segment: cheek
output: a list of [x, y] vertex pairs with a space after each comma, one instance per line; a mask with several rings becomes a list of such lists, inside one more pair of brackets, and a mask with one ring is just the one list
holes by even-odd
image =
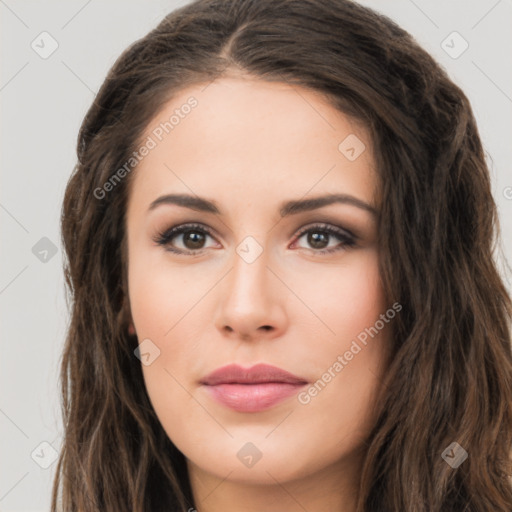
[[[360, 251], [344, 266], [340, 266], [338, 270], [320, 268], [318, 275], [310, 274], [303, 284], [312, 305], [327, 328], [322, 327], [322, 337], [308, 347], [310, 363], [316, 368], [316, 379], [312, 386], [305, 391], [299, 401], [310, 414], [308, 422], [328, 435], [337, 436], [340, 431], [349, 433], [346, 441], [352, 445], [363, 440], [372, 424], [372, 406], [381, 388], [380, 382], [388, 360], [389, 348], [389, 327], [396, 312], [386, 317], [387, 323], [380, 319], [390, 309], [385, 301], [379, 271], [377, 254], [372, 251]], [[315, 282], [327, 283], [324, 289], [311, 285]]]
[[361, 250], [348, 255], [336, 269], [328, 265], [319, 265], [302, 272], [296, 271], [293, 282], [307, 306], [314, 314], [324, 341], [331, 346], [328, 342], [337, 343], [337, 347], [341, 348], [345, 342], [357, 336], [361, 331], [373, 325], [380, 315], [385, 312], [386, 308], [378, 266], [378, 258], [376, 252], [372, 250]]
[[378, 269], [378, 262], [376, 256], [372, 253], [368, 253], [361, 258], [361, 264], [352, 268], [343, 278], [342, 289], [338, 302], [342, 308], [339, 318], [343, 318], [343, 325], [338, 321], [337, 327], [343, 339], [352, 338], [356, 336], [365, 329], [373, 326], [380, 314], [384, 313], [386, 309], [381, 281]]
[[176, 414], [176, 410], [183, 411], [194, 405], [185, 389], [190, 387], [190, 374], [195, 372], [194, 367], [201, 352], [197, 341], [200, 337], [197, 319], [201, 299], [211, 284], [206, 276], [191, 275], [169, 265], [156, 264], [150, 266], [140, 255], [135, 255], [130, 261], [128, 276], [131, 314], [141, 348], [148, 345], [152, 364], [142, 365], [143, 376], [148, 394], [154, 408], [164, 428], [175, 428], [186, 415]]
[[139, 338], [148, 338], [158, 340], [168, 339], [172, 336], [174, 328], [187, 313], [201, 298], [207, 288], [208, 280], [201, 286], [201, 276], [192, 276], [195, 278], [190, 280], [190, 273], [184, 272], [177, 268], [162, 264], [148, 264], [141, 257], [138, 261], [135, 257], [130, 264], [129, 271], [129, 284], [130, 304], [132, 316]]

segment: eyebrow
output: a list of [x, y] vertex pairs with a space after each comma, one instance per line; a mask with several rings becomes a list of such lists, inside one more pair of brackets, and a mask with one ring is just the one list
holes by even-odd
[[[332, 204], [339, 203], [351, 205], [364, 210], [374, 215], [378, 213], [374, 207], [362, 200], [350, 195], [344, 194], [329, 194], [308, 199], [292, 200], [282, 203], [279, 210], [281, 217], [287, 216], [317, 209]], [[148, 210], [150, 211], [161, 205], [168, 204], [172, 204], [198, 211], [221, 215], [222, 213], [215, 202], [201, 197], [184, 194], [168, 194], [159, 197], [151, 203]]]

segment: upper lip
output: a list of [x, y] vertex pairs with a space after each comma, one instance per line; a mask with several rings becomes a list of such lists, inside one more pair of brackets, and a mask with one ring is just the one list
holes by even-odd
[[217, 369], [201, 380], [201, 384], [207, 385], [230, 384], [240, 383], [241, 384], [252, 384], [276, 382], [279, 383], [302, 384], [307, 384], [306, 380], [282, 369], [277, 367], [265, 364], [258, 364], [249, 368], [244, 368], [235, 364], [231, 364]]

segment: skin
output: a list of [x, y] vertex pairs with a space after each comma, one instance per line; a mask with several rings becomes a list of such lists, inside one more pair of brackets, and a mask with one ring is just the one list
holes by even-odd
[[[140, 342], [148, 338], [161, 352], [151, 364], [142, 366], [145, 384], [152, 404], [167, 435], [186, 457], [196, 506], [200, 512], [228, 511], [354, 511], [365, 440], [375, 420], [372, 414], [388, 359], [389, 338], [387, 325], [313, 398], [305, 405], [295, 395], [260, 413], [238, 413], [213, 400], [198, 380], [229, 362], [248, 367], [261, 362], [277, 366], [314, 383], [348, 350], [358, 334], [373, 325], [387, 309], [378, 270], [377, 215], [353, 205], [337, 203], [283, 217], [278, 212], [283, 201], [305, 199], [331, 193], [348, 194], [376, 208], [377, 177], [369, 138], [363, 127], [328, 104], [317, 92], [295, 86], [234, 75], [182, 90], [171, 99], [148, 126], [145, 137], [193, 95], [199, 104], [141, 160], [133, 177], [127, 212], [129, 302], [133, 327]], [[167, 244], [187, 253], [176, 255], [154, 241], [159, 232], [192, 221], [212, 229], [197, 246], [182, 234]], [[203, 212], [164, 203], [149, 211], [150, 204], [160, 196], [171, 193], [193, 194], [214, 201], [223, 214]], [[349, 134], [355, 134], [367, 147], [355, 161], [349, 161], [337, 147]], [[341, 240], [313, 226], [321, 222], [353, 232], [357, 237], [355, 247], [344, 246]], [[249, 264], [236, 251], [247, 236], [253, 236], [263, 251]], [[250, 441], [263, 455], [251, 468], [243, 465], [236, 453]], [[300, 229], [312, 225], [312, 233], [324, 233], [323, 246], [314, 245], [307, 233], [298, 237]], [[341, 249], [326, 255], [319, 252], [324, 247]]]

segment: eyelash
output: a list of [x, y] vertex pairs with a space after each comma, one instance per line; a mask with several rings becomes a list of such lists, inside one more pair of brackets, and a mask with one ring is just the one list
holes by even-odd
[[[186, 251], [170, 247], [171, 240], [177, 236], [184, 233], [197, 231], [214, 238], [213, 234], [210, 229], [203, 225], [194, 223], [188, 223], [175, 226], [157, 234], [153, 239], [154, 242], [172, 253], [183, 255], [190, 255], [199, 254], [205, 249], [191, 250]], [[294, 240], [297, 241], [305, 234], [312, 232], [322, 232], [340, 239], [341, 245], [328, 249], [311, 249], [313, 252], [321, 254], [328, 254], [337, 252], [346, 248], [350, 248], [355, 246], [357, 237], [348, 231], [328, 224], [321, 223], [301, 229]]]

